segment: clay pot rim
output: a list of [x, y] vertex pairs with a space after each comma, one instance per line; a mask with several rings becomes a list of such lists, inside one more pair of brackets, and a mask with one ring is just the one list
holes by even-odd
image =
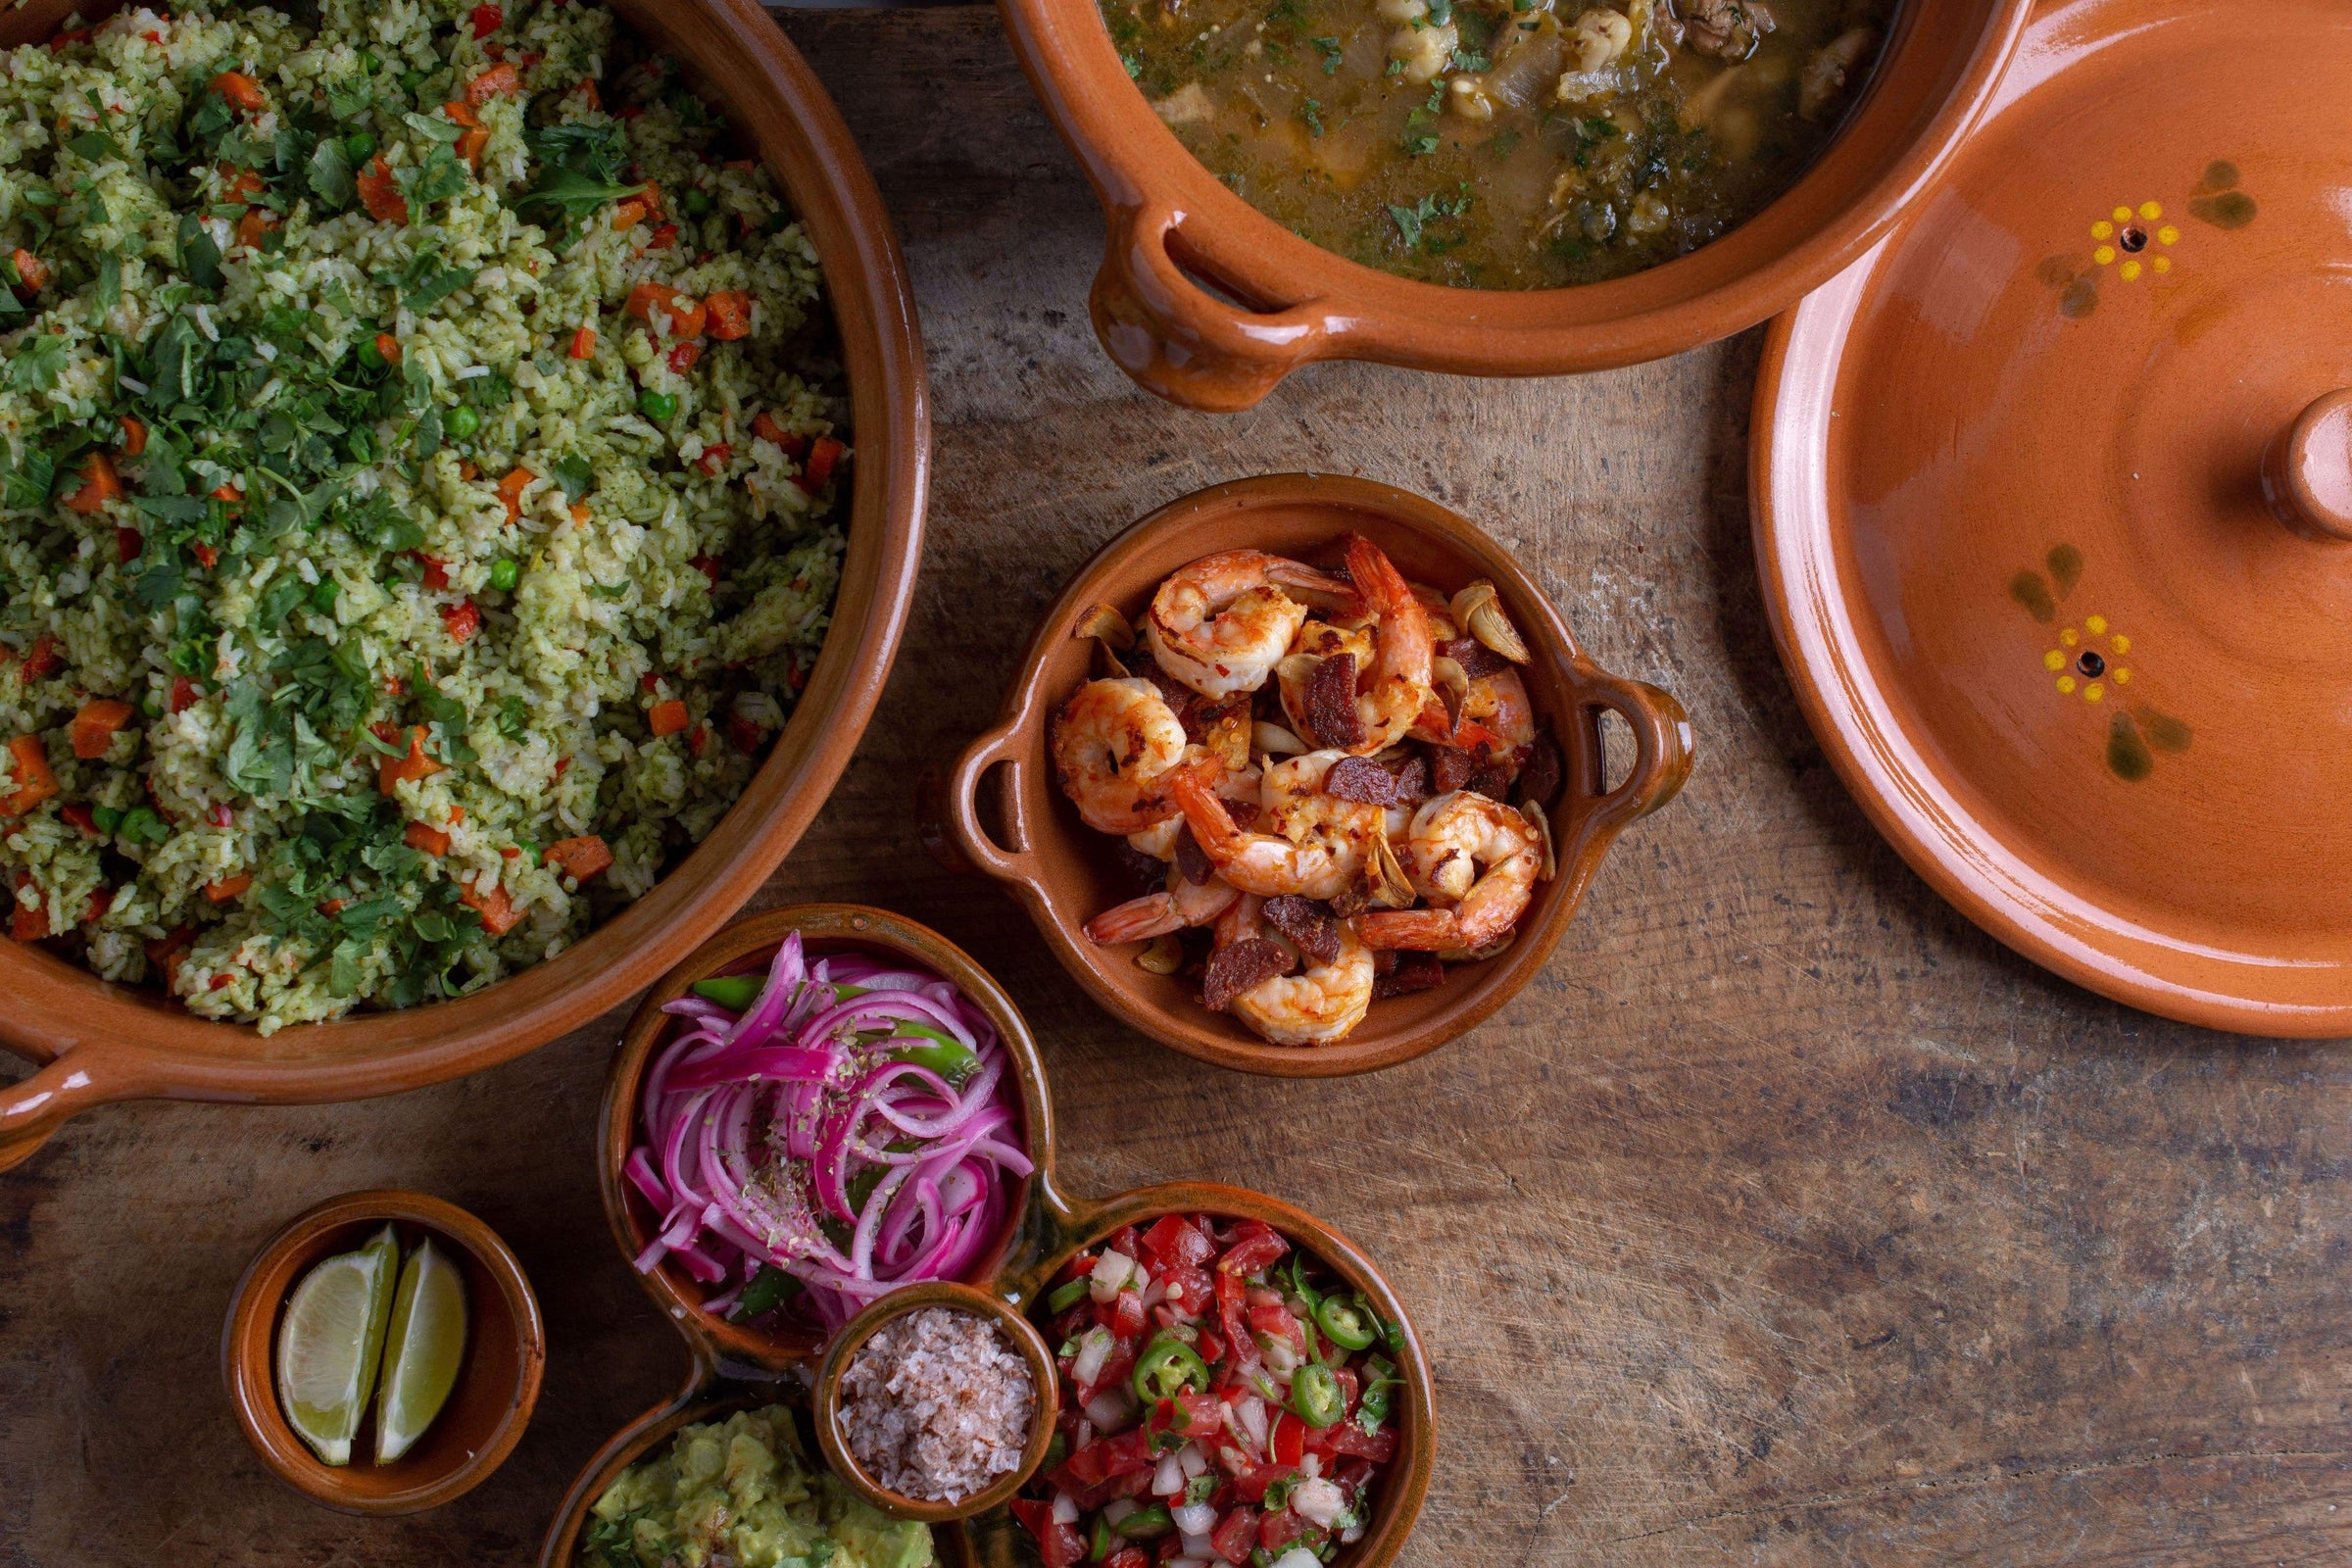
[[[1556, 607], [1507, 551], [1467, 519], [1432, 500], [1375, 480], [1312, 472], [1262, 475], [1208, 487], [1159, 507], [1107, 542], [1076, 572], [1037, 626], [995, 723], [958, 756], [944, 789], [945, 826], [967, 864], [1005, 884], [1019, 898], [1063, 967], [1097, 1004], [1139, 1032], [1196, 1059], [1247, 1072], [1288, 1077], [1346, 1076], [1403, 1064], [1456, 1039], [1503, 1007], [1547, 962], [1619, 830], [1673, 799], [1692, 765], [1689, 720], [1677, 699], [1657, 687], [1603, 670], [1584, 653]], [[1052, 860], [1099, 861], [1113, 842], [1083, 828], [1056, 790], [1051, 820], [1028, 821], [1016, 782], [1003, 790], [1015, 836], [1027, 832], [1028, 848], [1009, 852], [996, 845], [978, 817], [975, 799], [982, 775], [1006, 761], [1052, 775], [1046, 748], [1052, 716], [1067, 692], [1046, 690], [1047, 669], [1080, 612], [1101, 601], [1125, 609], [1143, 588], [1114, 589], [1136, 561], [1171, 537], [1186, 537], [1260, 507], [1311, 504], [1409, 534], [1459, 564], [1452, 589], [1481, 576], [1493, 581], [1539, 665], [1551, 665], [1576, 703], [1552, 710], [1531, 689], [1539, 713], [1552, 721], [1570, 766], [1558, 805], [1590, 798], [1586, 832], [1579, 840], [1566, 810], [1554, 810], [1553, 833], [1561, 838], [1559, 878], [1540, 892], [1510, 950], [1475, 965], [1451, 965], [1447, 990], [1459, 999], [1417, 1029], [1383, 1020], [1380, 1002], [1348, 1039], [1332, 1045], [1285, 1048], [1260, 1040], [1236, 1021], [1187, 1002], [1165, 1008], [1144, 996], [1129, 947], [1100, 948], [1084, 936], [1083, 923], [1097, 911], [1064, 909], [1054, 891]], [[1633, 730], [1638, 759], [1628, 778], [1612, 792], [1591, 791], [1577, 778], [1571, 727], [1606, 708]], [[1197, 554], [1248, 540], [1206, 535]]]
[[[1622, 279], [1543, 290], [1476, 290], [1408, 280], [1325, 251], [1253, 208], [1191, 156], [1128, 76], [1093, 0], [998, 0], [1010, 39], [1049, 117], [1085, 169], [1109, 218], [1109, 242], [1094, 295], [1094, 321], [1113, 359], [1150, 389], [1195, 408], [1248, 408], [1297, 366], [1322, 359], [1361, 359], [1461, 374], [1550, 374], [1610, 368], [1674, 354], [1764, 320], [1859, 256], [1939, 178], [1953, 153], [1982, 117], [2030, 19], [2033, 0], [1987, 0], [1980, 24], [1966, 32], [1925, 34], [1920, 6], [1899, 11], [1879, 68], [1834, 139], [1774, 203], [1700, 250]], [[1888, 87], [1889, 64], [1907, 71], [1917, 91], [1897, 94]], [[1229, 305], [1186, 278], [1197, 272], [1245, 304]]]
[[[995, 1293], [953, 1281], [930, 1281], [900, 1288], [872, 1302], [830, 1341], [815, 1375], [810, 1406], [821, 1450], [837, 1478], [871, 1504], [891, 1516], [934, 1525], [973, 1517], [1004, 1505], [1038, 1472], [1054, 1434], [1058, 1407], [1057, 1368], [1054, 1356], [1025, 1315]], [[920, 1500], [888, 1489], [872, 1479], [858, 1461], [842, 1429], [841, 1382], [858, 1351], [880, 1328], [911, 1312], [936, 1306], [971, 1313], [991, 1321], [1029, 1366], [1034, 1393], [1029, 1435], [1018, 1464], [980, 1491], [954, 1501]]]
[[[505, 1241], [471, 1213], [429, 1195], [393, 1188], [354, 1192], [326, 1200], [289, 1221], [258, 1250], [232, 1291], [221, 1339], [222, 1374], [238, 1425], [257, 1455], [279, 1481], [337, 1511], [371, 1516], [402, 1515], [439, 1506], [472, 1490], [504, 1464], [527, 1427], [541, 1388], [545, 1357], [544, 1324], [527, 1276]], [[265, 1295], [262, 1281], [339, 1231], [377, 1227], [388, 1221], [426, 1231], [469, 1256], [496, 1287], [514, 1330], [517, 1374], [508, 1407], [478, 1446], [444, 1468], [390, 1492], [368, 1493], [353, 1483], [376, 1468], [356, 1450], [351, 1466], [323, 1465], [283, 1418], [274, 1388], [274, 1342], [279, 1313], [297, 1276]], [[481, 1364], [470, 1345], [460, 1384]], [[480, 1330], [484, 1316], [477, 1306], [469, 1312], [469, 1334]], [[459, 1396], [454, 1389], [442, 1419], [453, 1415]]]
[[[0, 1169], [24, 1159], [70, 1115], [109, 1101], [162, 1096], [256, 1102], [318, 1102], [407, 1090], [481, 1069], [532, 1050], [618, 1004], [715, 931], [789, 852], [843, 773], [873, 711], [905, 629], [919, 563], [929, 466], [928, 386], [911, 286], [889, 215], [843, 121], [807, 64], [753, 0], [700, 0], [677, 6], [615, 0], [626, 24], [687, 61], [759, 149], [821, 251], [825, 285], [841, 343], [858, 452], [847, 522], [849, 542], [832, 626], [803, 698], [760, 768], [713, 831], [643, 898], [556, 957], [466, 998], [285, 1029], [264, 1041], [250, 1025], [202, 1021], [143, 991], [110, 984], [53, 955], [11, 943], [0, 951], [0, 985], [18, 1004], [0, 1011], [0, 1046], [44, 1066], [71, 1053], [74, 1064], [0, 1090]], [[8, 37], [43, 38], [69, 10], [103, 16], [116, 6], [84, 0], [37, 0], [0, 23]], [[711, 41], [698, 51], [679, 46], [687, 28], [711, 28]]]

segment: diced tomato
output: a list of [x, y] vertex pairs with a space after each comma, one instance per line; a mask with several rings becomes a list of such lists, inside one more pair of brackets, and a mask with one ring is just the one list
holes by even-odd
[[1287, 1507], [1263, 1516], [1259, 1525], [1259, 1544], [1263, 1549], [1277, 1556], [1290, 1544], [1316, 1528]]
[[35, 294], [45, 288], [51, 277], [51, 269], [29, 250], [19, 247], [12, 250], [9, 259], [15, 270], [21, 290], [27, 294]]
[[393, 796], [401, 781], [422, 779], [444, 770], [444, 764], [426, 756], [423, 749], [427, 733], [423, 726], [413, 726], [406, 731], [407, 749], [403, 756], [381, 758], [378, 762], [379, 792], [386, 796]]
[[501, 936], [511, 929], [520, 918], [503, 882], [485, 894], [476, 892], [476, 882], [463, 882], [461, 886], [460, 901], [477, 912], [485, 932], [494, 937]]
[[467, 600], [453, 606], [445, 607], [441, 612], [447, 631], [454, 641], [464, 644], [478, 631], [481, 620], [481, 612], [473, 601]]
[[1287, 1409], [1276, 1413], [1269, 1435], [1270, 1458], [1278, 1465], [1295, 1466], [1300, 1463], [1305, 1451], [1306, 1423]]
[[537, 476], [526, 468], [517, 466], [502, 479], [497, 487], [499, 496], [506, 506], [510, 521], [517, 520], [521, 515], [520, 494]]
[[1066, 1477], [1071, 1491], [1098, 1486], [1114, 1477], [1153, 1468], [1157, 1460], [1149, 1450], [1147, 1435], [1139, 1426], [1119, 1435], [1101, 1439], [1073, 1451], [1054, 1472], [1055, 1477]]
[[751, 329], [752, 300], [746, 292], [732, 290], [713, 291], [706, 300], [710, 336], [719, 341], [734, 341], [747, 336]]
[[124, 456], [135, 457], [143, 455], [148, 442], [148, 429], [142, 421], [132, 416], [119, 416], [119, 422], [122, 438], [122, 451]]
[[451, 844], [451, 834], [419, 821], [412, 821], [407, 825], [403, 841], [410, 847], [431, 856], [445, 856]]
[[548, 846], [542, 856], [542, 864], [554, 866], [576, 881], [586, 881], [612, 865], [614, 859], [605, 841], [599, 836], [589, 835], [558, 841]]
[[483, 4], [472, 8], [469, 18], [474, 37], [478, 40], [488, 37], [502, 26], [505, 20], [503, 10], [499, 5]]
[[702, 343], [690, 340], [675, 345], [666, 357], [666, 363], [673, 373], [682, 374], [689, 372], [698, 362], [702, 352]]
[[491, 133], [485, 128], [475, 127], [462, 131], [455, 148], [457, 156], [470, 168], [477, 168], [482, 152], [486, 147]]
[[514, 64], [500, 63], [476, 75], [467, 82], [464, 93], [467, 105], [480, 105], [495, 97], [519, 93], [521, 86], [519, 74]]
[[139, 530], [125, 526], [117, 526], [116, 533], [119, 564], [126, 564], [138, 558], [143, 553], [144, 537]]
[[446, 562], [434, 556], [418, 551], [412, 551], [411, 555], [418, 562], [421, 569], [420, 581], [426, 588], [435, 590], [446, 589], [450, 584]]
[[116, 470], [104, 453], [92, 452], [86, 460], [82, 471], [82, 483], [63, 502], [69, 509], [85, 515], [99, 512], [107, 501], [120, 499], [123, 494], [123, 487]]
[[1125, 1383], [1134, 1365], [1138, 1347], [1136, 1341], [1129, 1339], [1117, 1339], [1094, 1384], [1082, 1387], [1080, 1403], [1090, 1402], [1098, 1391]]
[[1146, 1430], [1153, 1434], [1168, 1433], [1205, 1445], [1224, 1428], [1227, 1406], [1216, 1395], [1186, 1393], [1154, 1401], [1146, 1417]]
[[1288, 1252], [1291, 1245], [1281, 1235], [1259, 1221], [1244, 1220], [1236, 1223], [1234, 1243], [1216, 1264], [1220, 1271], [1244, 1277], [1257, 1273]]
[[[707, 447], [697, 464], [707, 475], [716, 475], [722, 472], [730, 463], [733, 455], [731, 445], [726, 443], [715, 443]], [[700, 564], [700, 558], [693, 564]]]
[[1230, 1564], [1245, 1564], [1257, 1541], [1258, 1517], [1256, 1509], [1244, 1505], [1236, 1507], [1222, 1518], [1211, 1532], [1210, 1543], [1212, 1550], [1218, 1558]]
[[672, 699], [653, 705], [648, 714], [649, 725], [655, 737], [663, 737], [684, 730], [691, 720], [686, 705], [680, 700]]
[[1112, 1300], [1095, 1303], [1096, 1321], [1120, 1338], [1133, 1339], [1141, 1336], [1146, 1325], [1146, 1314], [1141, 1302], [1141, 1294], [1133, 1290], [1122, 1290], [1114, 1295]]
[[1226, 1374], [1228, 1380], [1237, 1379], [1258, 1365], [1260, 1358], [1248, 1327], [1246, 1311], [1246, 1288], [1240, 1276], [1220, 1271], [1213, 1276], [1220, 1324], [1230, 1356]]
[[206, 817], [214, 826], [225, 828], [233, 823], [233, 813], [229, 806], [223, 802], [216, 802], [207, 810]]
[[808, 493], [813, 494], [824, 487], [832, 478], [839, 462], [848, 452], [846, 445], [831, 436], [818, 436], [811, 445], [804, 469], [797, 482]]
[[92, 808], [86, 804], [76, 802], [59, 808], [59, 816], [84, 834], [93, 837], [100, 836]]
[[396, 179], [384, 158], [379, 153], [366, 165], [357, 176], [355, 182], [365, 208], [375, 220], [405, 225], [410, 218], [407, 200], [400, 190]]
[[1139, 1231], [1133, 1224], [1122, 1226], [1105, 1239], [1102, 1246], [1102, 1251], [1121, 1251], [1131, 1257], [1140, 1256], [1142, 1250]]
[[183, 711], [201, 700], [202, 693], [195, 680], [186, 676], [175, 676], [171, 684], [168, 703], [169, 710], [173, 713]]
[[[1103, 1560], [1102, 1568], [1147, 1568], [1151, 1560], [1141, 1546], [1127, 1545], [1113, 1552]], [[1160, 1544], [1164, 1545], [1175, 1539], [1171, 1536]]]
[[209, 82], [210, 87], [240, 109], [253, 112], [261, 111], [268, 106], [260, 84], [256, 78], [240, 73], [229, 72], [218, 74]]
[[251, 887], [254, 879], [249, 873], [240, 872], [208, 883], [204, 889], [207, 899], [214, 904], [224, 904], [237, 898]]
[[593, 357], [597, 341], [597, 333], [590, 327], [581, 327], [575, 331], [568, 350], [569, 358], [576, 360], [586, 360]]
[[23, 678], [27, 681], [43, 679], [62, 669], [64, 662], [56, 637], [45, 633], [35, 639], [24, 657]]
[[[1297, 1473], [1294, 1466], [1277, 1462], [1273, 1463], [1247, 1463], [1234, 1474], [1233, 1485], [1235, 1495], [1244, 1502], [1252, 1503], [1262, 1502], [1268, 1488], [1276, 1482]], [[1230, 1447], [1219, 1450], [1221, 1454], [1235, 1452]]]
[[93, 699], [82, 706], [73, 720], [71, 736], [73, 750], [77, 759], [92, 760], [104, 757], [112, 745], [115, 736], [130, 718], [133, 710], [128, 703], [116, 699]]
[[1204, 1362], [1212, 1366], [1224, 1358], [1227, 1348], [1224, 1341], [1214, 1330], [1204, 1326], [1200, 1329], [1195, 1348]]
[[1197, 1267], [1179, 1266], [1160, 1270], [1156, 1276], [1165, 1286], [1166, 1300], [1162, 1304], [1189, 1320], [1208, 1314], [1213, 1307], [1213, 1282], [1209, 1272]]
[[703, 335], [707, 313], [702, 301], [662, 284], [648, 282], [635, 285], [624, 306], [626, 313], [646, 322], [660, 332], [682, 339], [691, 339]]
[[1160, 1261], [1163, 1268], [1179, 1265], [1197, 1265], [1204, 1263], [1215, 1254], [1214, 1243], [1182, 1214], [1164, 1215], [1145, 1233], [1142, 1243], [1145, 1250]]
[[1054, 1520], [1052, 1502], [1017, 1497], [1008, 1505], [1016, 1518], [1038, 1543], [1043, 1568], [1075, 1568], [1087, 1555], [1087, 1544], [1074, 1525]]
[[38, 735], [17, 736], [7, 744], [12, 760], [13, 788], [8, 795], [0, 800], [0, 816], [22, 816], [59, 793], [59, 787], [47, 758], [46, 746]]
[[1335, 1454], [1356, 1456], [1376, 1464], [1386, 1464], [1394, 1458], [1396, 1445], [1396, 1434], [1394, 1427], [1384, 1426], [1378, 1433], [1366, 1434], [1353, 1421], [1343, 1421], [1317, 1434], [1326, 1449]]
[[1248, 1320], [1251, 1331], [1261, 1344], [1278, 1342], [1287, 1343], [1303, 1358], [1306, 1348], [1305, 1331], [1301, 1320], [1295, 1316], [1284, 1305], [1253, 1305], [1248, 1308]]

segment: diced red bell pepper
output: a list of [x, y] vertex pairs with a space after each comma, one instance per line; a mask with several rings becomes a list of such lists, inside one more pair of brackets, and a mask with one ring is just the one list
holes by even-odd
[[568, 350], [568, 357], [574, 360], [586, 360], [593, 357], [597, 341], [597, 333], [590, 327], [581, 327], [575, 331]]
[[477, 41], [495, 32], [504, 24], [504, 10], [496, 4], [481, 4], [472, 8], [469, 18], [473, 34]]
[[23, 678], [28, 681], [44, 679], [62, 669], [64, 662], [56, 637], [45, 633], [36, 638], [28, 648], [24, 658]]
[[1167, 1214], [1157, 1221], [1143, 1235], [1142, 1244], [1147, 1251], [1159, 1261], [1162, 1270], [1179, 1265], [1198, 1265], [1205, 1263], [1215, 1252], [1214, 1243], [1197, 1228], [1188, 1217], [1178, 1214]]
[[[730, 463], [733, 455], [731, 445], [726, 443], [713, 443], [706, 448], [698, 462], [699, 466], [706, 474], [714, 476], [724, 471]], [[692, 564], [699, 565], [705, 558], [697, 558]]]
[[375, 220], [405, 225], [409, 220], [408, 203], [384, 158], [379, 153], [366, 165], [357, 176], [355, 183], [365, 208]]
[[702, 351], [702, 344], [697, 341], [687, 341], [675, 345], [666, 357], [666, 362], [672, 372], [682, 375], [688, 373], [699, 361]]
[[86, 804], [76, 802], [59, 808], [59, 816], [86, 836], [97, 837], [99, 833], [92, 808]]
[[117, 890], [109, 887], [101, 886], [93, 891], [85, 907], [82, 924], [94, 924], [110, 909]]
[[1009, 1505], [1017, 1520], [1037, 1540], [1044, 1568], [1073, 1568], [1086, 1557], [1087, 1545], [1074, 1525], [1054, 1520], [1052, 1502], [1017, 1497]]
[[419, 564], [421, 570], [421, 582], [426, 588], [436, 590], [445, 589], [451, 584], [446, 562], [438, 558], [419, 551], [411, 551], [412, 555]]
[[468, 600], [454, 606], [445, 607], [441, 612], [447, 630], [454, 641], [463, 644], [468, 640], [478, 631], [481, 620], [480, 611], [472, 601]]
[[767, 733], [762, 727], [740, 715], [730, 713], [724, 724], [729, 741], [744, 755], [755, 755], [764, 743]]
[[1246, 1277], [1259, 1272], [1290, 1251], [1290, 1242], [1261, 1222], [1244, 1219], [1235, 1226], [1235, 1240], [1216, 1265], [1220, 1271]]
[[169, 710], [174, 714], [194, 706], [202, 697], [202, 691], [194, 680], [186, 676], [174, 676], [171, 685], [168, 703]]
[[144, 536], [138, 529], [125, 526], [118, 526], [116, 532], [119, 564], [126, 564], [140, 557], [144, 547]]
[[1211, 1549], [1218, 1558], [1230, 1564], [1245, 1564], [1257, 1542], [1258, 1520], [1257, 1510], [1245, 1505], [1236, 1507], [1220, 1519], [1210, 1535]]

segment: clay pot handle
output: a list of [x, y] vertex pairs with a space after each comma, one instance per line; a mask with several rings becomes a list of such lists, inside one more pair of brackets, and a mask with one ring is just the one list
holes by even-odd
[[144, 1090], [123, 1069], [123, 1064], [106, 1051], [69, 1051], [27, 1078], [0, 1090], [0, 1171], [11, 1169], [30, 1156], [70, 1117], [99, 1104], [139, 1096]]
[[[1589, 851], [1603, 846], [1625, 825], [1664, 806], [1680, 791], [1693, 764], [1690, 728], [1686, 710], [1672, 694], [1646, 683], [1592, 670], [1581, 695], [1580, 719], [1589, 726], [1590, 776], [1572, 781], [1575, 792], [1593, 800], [1576, 826], [1574, 841], [1559, 848], [1558, 858], [1565, 874], [1570, 866], [1581, 879]], [[1604, 736], [1599, 724], [1602, 710], [1615, 712], [1632, 731], [1637, 755], [1627, 778], [1613, 790], [1598, 794], [1603, 779]]]
[[1255, 312], [1214, 296], [1188, 274], [1170, 253], [1169, 242], [1183, 220], [1172, 208], [1155, 203], [1112, 213], [1104, 259], [1090, 295], [1090, 309], [1098, 335], [1110, 358], [1143, 386], [1179, 405], [1207, 412], [1235, 412], [1254, 406], [1289, 372], [1304, 363], [1336, 354], [1344, 326], [1315, 301], [1274, 313]]
[[2352, 542], [2352, 389], [2339, 389], [2316, 399], [2273, 440], [2264, 457], [2262, 478], [2265, 499], [2275, 515], [2291, 529], [2307, 537], [2329, 542]]
[[953, 846], [972, 867], [990, 876], [1043, 894], [1031, 855], [1024, 845], [1009, 851], [999, 846], [982, 825], [976, 798], [983, 776], [1001, 761], [1008, 769], [1004, 794], [1008, 800], [1018, 793], [1021, 764], [1019, 754], [1027, 725], [1026, 711], [1009, 718], [969, 745], [956, 760], [948, 777], [942, 802]]
[[573, 1568], [590, 1508], [613, 1478], [601, 1477], [612, 1461], [637, 1444], [646, 1432], [672, 1420], [691, 1407], [717, 1397], [720, 1386], [717, 1366], [702, 1344], [689, 1335], [693, 1358], [684, 1386], [670, 1398], [639, 1415], [612, 1436], [582, 1467], [553, 1517], [542, 1546], [537, 1568]]

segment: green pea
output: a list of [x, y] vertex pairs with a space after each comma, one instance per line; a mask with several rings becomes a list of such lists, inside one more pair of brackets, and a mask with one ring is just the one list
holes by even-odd
[[164, 710], [162, 703], [152, 691], [144, 691], [138, 697], [137, 704], [139, 710], [146, 716], [151, 718], [161, 716]]
[[374, 153], [376, 146], [375, 138], [368, 131], [358, 131], [344, 138], [344, 146], [350, 162], [356, 166], [365, 162]]
[[376, 348], [372, 334], [362, 337], [357, 352], [357, 358], [362, 367], [369, 370], [378, 370], [384, 368], [386, 363], [382, 355]]
[[369, 75], [380, 73], [382, 66], [381, 56], [371, 50], [363, 51], [361, 58], [364, 69]]
[[675, 396], [647, 389], [640, 392], [637, 402], [638, 411], [647, 418], [659, 421], [666, 421], [674, 416], [677, 410], [677, 400]]
[[495, 591], [512, 592], [517, 584], [519, 570], [517, 563], [511, 559], [499, 559], [492, 564], [489, 574], [489, 584]]
[[312, 586], [308, 598], [313, 608], [320, 613], [331, 613], [339, 595], [339, 581], [332, 577], [326, 577]]
[[124, 813], [119, 808], [101, 805], [92, 808], [93, 820], [101, 835], [111, 837], [122, 822]]
[[425, 73], [412, 69], [401, 74], [398, 79], [403, 91], [414, 97], [425, 81]]
[[121, 823], [121, 836], [127, 842], [135, 844], [149, 840], [160, 843], [170, 834], [155, 811], [143, 806], [130, 810]]
[[444, 427], [449, 439], [461, 441], [469, 439], [478, 431], [480, 420], [478, 414], [470, 407], [460, 405], [444, 417]]
[[682, 198], [683, 211], [690, 217], [701, 218], [710, 214], [714, 204], [710, 196], [701, 189], [689, 189]]

